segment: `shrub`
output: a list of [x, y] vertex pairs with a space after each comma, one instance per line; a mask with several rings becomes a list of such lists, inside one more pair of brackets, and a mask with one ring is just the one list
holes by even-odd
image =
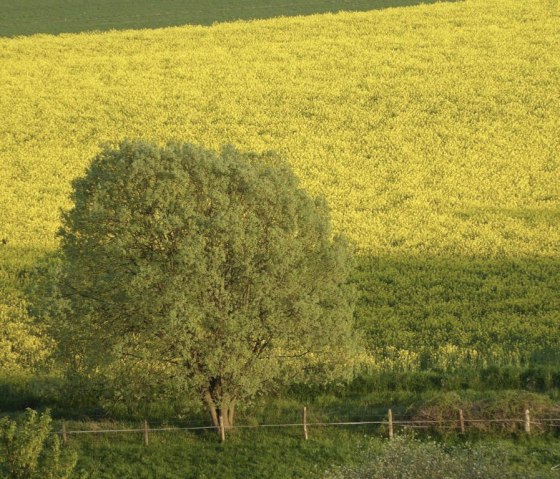
[[52, 420], [48, 412], [39, 415], [35, 410], [27, 409], [23, 417], [18, 421], [7, 418], [0, 419], [0, 476], [15, 479], [64, 479], [69, 478], [76, 465], [77, 457], [74, 452], [62, 449], [58, 435], [52, 434], [51, 427]]
[[412, 437], [400, 436], [385, 444], [381, 453], [376, 453], [373, 448], [366, 451], [361, 458], [360, 465], [353, 467], [342, 467], [326, 474], [325, 479], [500, 479], [504, 477], [511, 479], [521, 478], [530, 479], [526, 472], [522, 476], [516, 475], [509, 463], [507, 451], [500, 448], [481, 445], [477, 446], [462, 446], [447, 448], [434, 441], [421, 441]]

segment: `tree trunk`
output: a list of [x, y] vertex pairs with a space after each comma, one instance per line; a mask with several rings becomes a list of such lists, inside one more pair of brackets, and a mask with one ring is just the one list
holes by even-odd
[[226, 397], [221, 398], [221, 407], [216, 407], [216, 401], [212, 398], [212, 394], [208, 390], [204, 392], [204, 399], [207, 405], [211, 417], [212, 423], [216, 428], [220, 428], [219, 416], [222, 415], [223, 424], [225, 429], [231, 429], [234, 424], [234, 418], [235, 400], [231, 400]]
[[234, 405], [233, 401], [222, 400], [222, 407], [217, 409], [218, 413], [222, 415], [222, 419], [225, 430], [233, 428], [234, 412]]
[[204, 395], [204, 399], [206, 403], [210, 413], [213, 426], [217, 428], [219, 427], [219, 415], [218, 417], [219, 412], [216, 407], [211, 395], [209, 391], [205, 391]]
[[233, 427], [234, 423], [234, 414], [235, 404], [235, 400], [232, 400], [229, 405], [229, 408], [227, 412], [229, 426], [232, 427]]

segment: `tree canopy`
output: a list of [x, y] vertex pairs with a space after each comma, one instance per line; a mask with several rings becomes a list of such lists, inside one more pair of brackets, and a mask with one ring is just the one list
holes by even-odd
[[56, 314], [66, 319], [57, 325], [57, 336], [71, 361], [85, 369], [101, 370], [119, 365], [122, 370], [141, 371], [147, 381], [169, 378], [180, 393], [197, 395], [206, 402], [215, 425], [221, 412], [226, 426], [232, 424], [235, 403], [253, 397], [290, 374], [310, 372], [338, 377], [351, 374], [350, 358], [356, 341], [353, 326], [353, 290], [348, 280], [352, 264], [347, 242], [332, 232], [327, 204], [322, 198], [312, 198], [301, 186], [289, 167], [273, 153], [245, 153], [228, 146], [219, 153], [189, 144], [170, 143], [162, 148], [142, 141], [126, 141], [114, 148], [106, 147], [92, 162], [85, 175], [73, 182], [73, 208], [62, 214], [60, 264], [55, 287], [59, 299]]

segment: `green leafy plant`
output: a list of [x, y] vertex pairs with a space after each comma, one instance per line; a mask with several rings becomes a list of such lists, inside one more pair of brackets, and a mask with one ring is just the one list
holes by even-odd
[[22, 418], [18, 420], [13, 420], [6, 418], [0, 419], [0, 474], [11, 479], [68, 479], [76, 466], [77, 456], [74, 452], [62, 448], [59, 437], [51, 431], [52, 420], [48, 412], [40, 414], [28, 408]]
[[508, 450], [495, 445], [491, 447], [483, 444], [448, 447], [431, 440], [420, 440], [412, 436], [398, 436], [386, 443], [380, 452], [375, 448], [364, 449], [358, 466], [344, 466], [328, 473], [325, 478], [332, 479], [500, 479], [504, 477], [511, 479], [527, 479], [534, 476], [527, 472], [518, 473], [510, 463]]

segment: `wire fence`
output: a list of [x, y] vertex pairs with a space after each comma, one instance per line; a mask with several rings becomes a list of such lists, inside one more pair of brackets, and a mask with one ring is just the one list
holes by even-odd
[[560, 428], [560, 418], [547, 417], [537, 419], [531, 418], [530, 410], [526, 410], [523, 418], [500, 418], [496, 419], [480, 418], [465, 418], [462, 409], [457, 410], [457, 419], [399, 419], [393, 418], [392, 410], [388, 409], [387, 414], [382, 418], [372, 420], [350, 421], [307, 421], [307, 408], [303, 407], [302, 422], [245, 424], [225, 426], [220, 415], [218, 425], [189, 426], [163, 425], [156, 427], [151, 427], [146, 419], [141, 428], [120, 428], [110, 429], [104, 428], [82, 429], [70, 429], [66, 421], [62, 421], [61, 430], [55, 433], [60, 435], [65, 443], [71, 435], [139, 433], [143, 434], [144, 445], [148, 445], [150, 433], [181, 431], [215, 431], [221, 436], [221, 440], [225, 441], [226, 433], [235, 430], [284, 428], [299, 428], [302, 432], [303, 437], [307, 440], [309, 436], [309, 430], [313, 428], [367, 426], [377, 426], [382, 428], [382, 432], [392, 439], [396, 427], [413, 429], [454, 430], [464, 435], [469, 430], [480, 430], [480, 425], [501, 425], [513, 426], [526, 434], [542, 433]]

